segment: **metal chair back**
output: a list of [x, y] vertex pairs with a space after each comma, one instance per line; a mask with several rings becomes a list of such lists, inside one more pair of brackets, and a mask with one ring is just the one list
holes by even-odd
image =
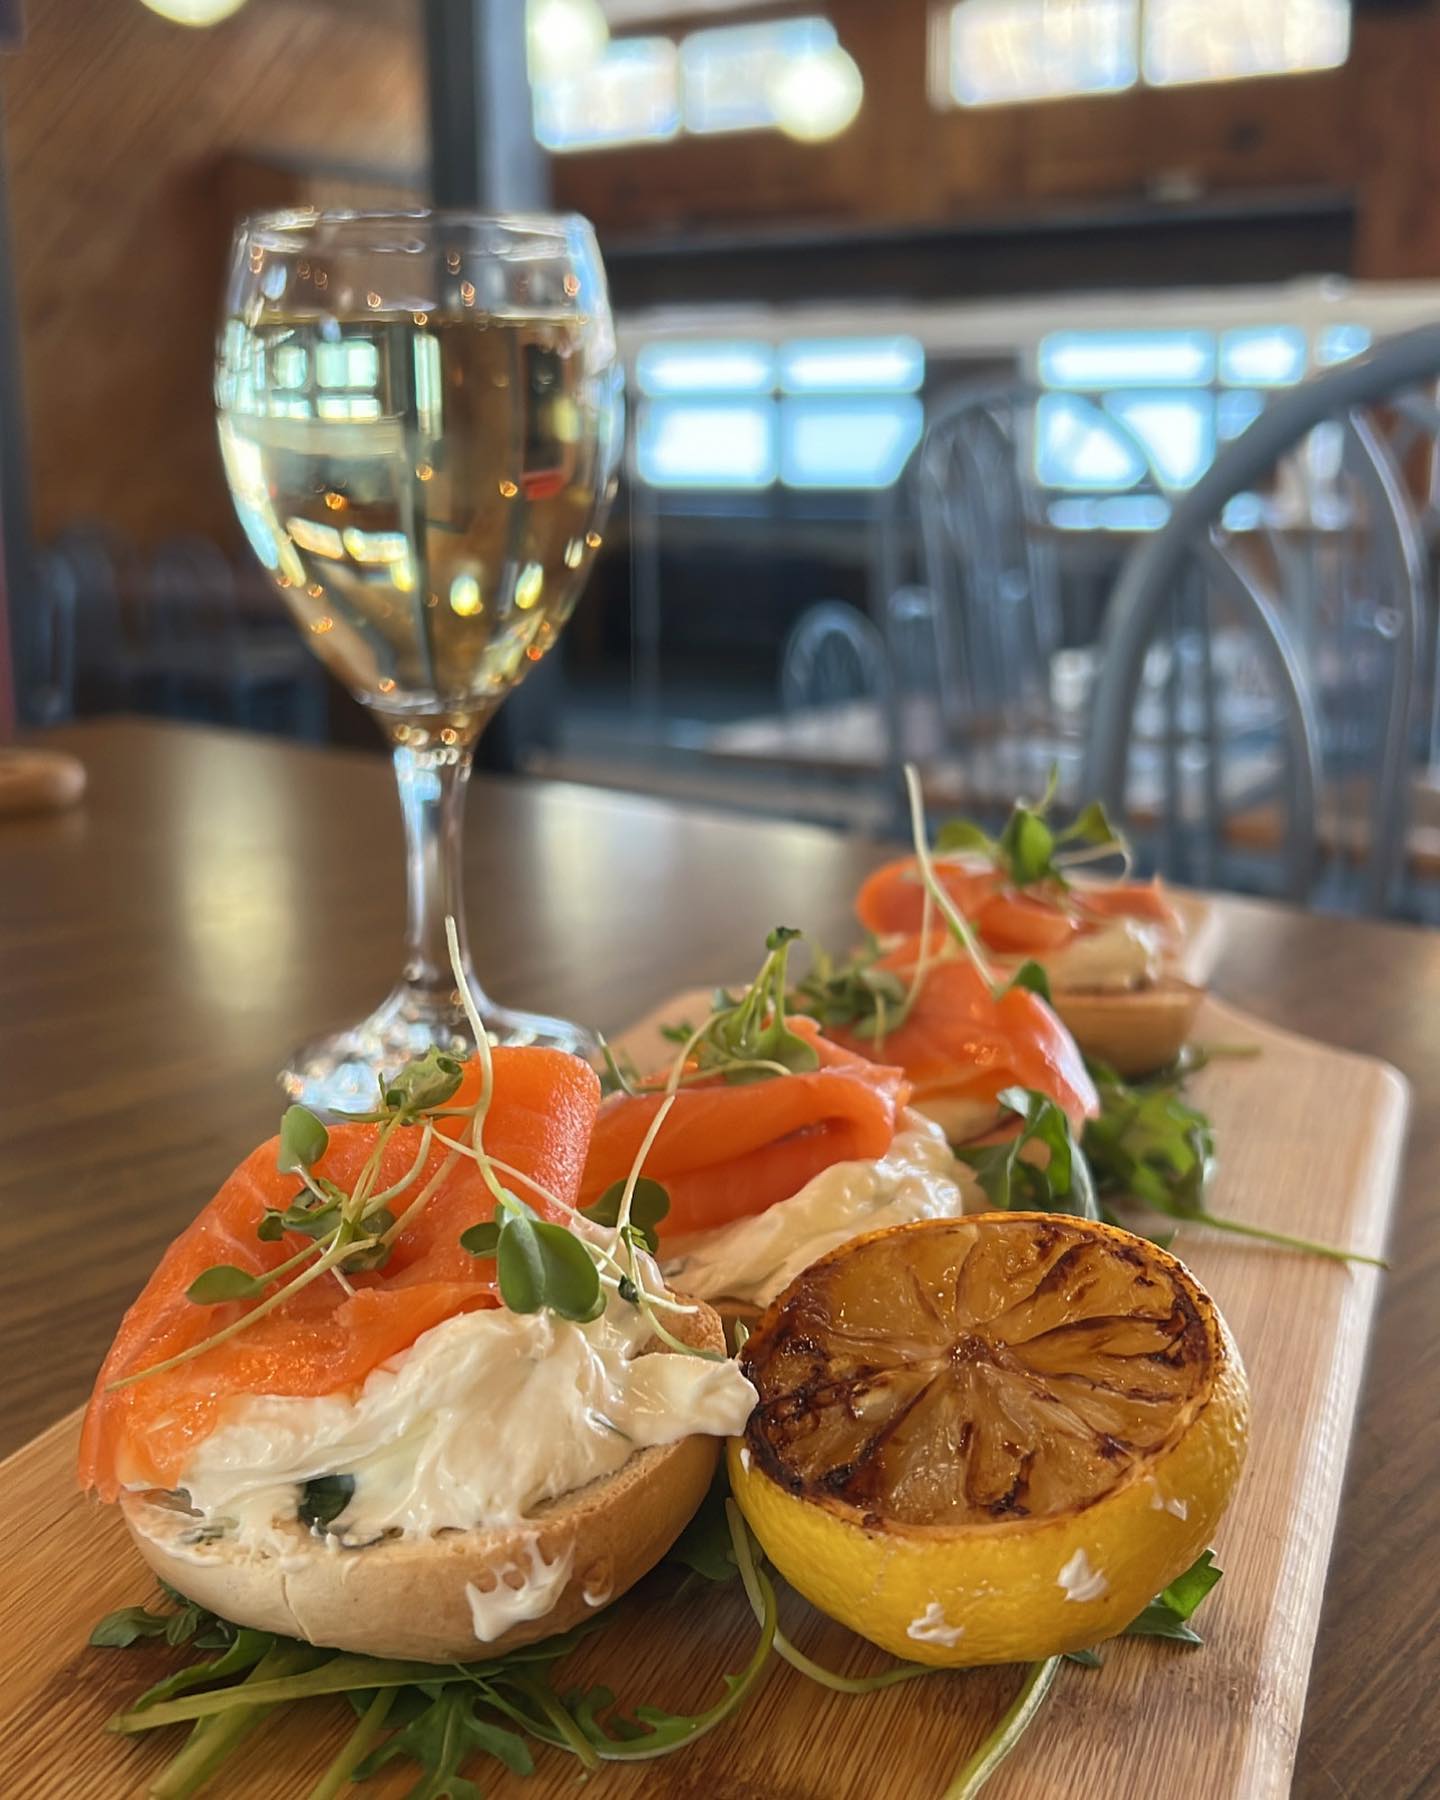
[[[1169, 522], [1134, 551], [1123, 569], [1104, 623], [1086, 749], [1085, 786], [1123, 816], [1148, 659], [1191, 634], [1203, 686], [1222, 692], [1215, 680], [1216, 619], [1225, 615], [1245, 633], [1269, 686], [1272, 770], [1264, 802], [1278, 824], [1280, 891], [1293, 900], [1311, 898], [1322, 867], [1320, 821], [1360, 872], [1359, 901], [1367, 910], [1384, 911], [1396, 894], [1405, 858], [1418, 654], [1424, 635], [1423, 540], [1394, 455], [1366, 411], [1440, 371], [1440, 328], [1427, 327], [1391, 341], [1278, 397], [1219, 457], [1192, 488], [1174, 497]], [[1161, 852], [1174, 870], [1181, 845], [1199, 840], [1211, 869], [1255, 794], [1227, 806], [1221, 763], [1248, 740], [1211, 705], [1198, 734], [1172, 703], [1163, 735]], [[1199, 777], [1199, 806], [1186, 812], [1186, 758]], [[1287, 517], [1298, 488], [1303, 518]]]

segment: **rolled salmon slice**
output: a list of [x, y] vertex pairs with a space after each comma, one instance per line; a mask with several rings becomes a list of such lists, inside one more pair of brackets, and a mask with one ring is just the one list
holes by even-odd
[[[914, 1103], [923, 1109], [927, 1101], [942, 1096], [991, 1102], [1006, 1088], [1016, 1085], [1045, 1094], [1061, 1107], [1076, 1132], [1100, 1105], [1082, 1056], [1064, 1025], [1039, 995], [1013, 986], [996, 997], [968, 957], [944, 953], [948, 947], [938, 935], [933, 948], [943, 958], [929, 964], [919, 992], [902, 1024], [877, 1039], [833, 1026], [828, 1034], [849, 1050], [900, 1066], [912, 1084]], [[909, 982], [916, 967], [920, 944], [916, 935], [897, 947], [878, 964]]]
[[[1019, 891], [1007, 884], [1001, 872], [939, 857], [934, 859], [936, 878], [959, 912], [972, 923], [984, 944], [1001, 955], [1045, 955], [1063, 947], [1074, 937], [1119, 917], [1160, 925], [1177, 944], [1183, 931], [1182, 920], [1158, 881], [1105, 884], [1077, 880], [1067, 891], [1046, 883]], [[856, 913], [862, 927], [880, 937], [917, 934], [923, 926], [924, 890], [917, 859], [911, 855], [880, 866], [863, 883], [856, 898]]]
[[[790, 1198], [814, 1176], [839, 1162], [882, 1157], [895, 1135], [897, 1115], [909, 1098], [909, 1085], [899, 1068], [883, 1066], [827, 1040], [812, 1020], [791, 1017], [788, 1026], [814, 1043], [822, 1061], [819, 1069], [730, 1086], [719, 1079], [681, 1089], [644, 1161], [643, 1173], [666, 1186], [671, 1210], [658, 1228], [662, 1239], [721, 1226]], [[600, 1107], [581, 1186], [582, 1204], [589, 1204], [615, 1182], [627, 1177], [663, 1098], [659, 1093], [613, 1096]]]
[[[346, 1275], [353, 1295], [329, 1274], [313, 1282], [244, 1332], [179, 1366], [113, 1392], [107, 1385], [194, 1346], [250, 1309], [254, 1302], [195, 1304], [185, 1291], [204, 1268], [227, 1263], [259, 1275], [302, 1250], [307, 1240], [293, 1233], [268, 1243], [254, 1235], [266, 1208], [284, 1209], [298, 1196], [299, 1181], [276, 1168], [277, 1138], [254, 1150], [170, 1248], [124, 1319], [96, 1382], [84, 1421], [79, 1462], [80, 1484], [112, 1500], [123, 1485], [173, 1486], [194, 1445], [210, 1434], [227, 1397], [244, 1394], [321, 1395], [356, 1389], [370, 1372], [450, 1316], [497, 1303], [492, 1259], [476, 1259], [459, 1242], [462, 1231], [494, 1214], [494, 1198], [472, 1159], [456, 1157], [425, 1206], [400, 1234], [381, 1270]], [[495, 1087], [483, 1134], [490, 1155], [522, 1172], [501, 1179], [545, 1215], [574, 1204], [599, 1099], [598, 1079], [586, 1063], [558, 1051], [521, 1048], [494, 1050]], [[328, 1149], [314, 1171], [349, 1191], [376, 1147], [379, 1125], [340, 1124], [330, 1128]], [[394, 1130], [383, 1150], [375, 1192], [402, 1180], [419, 1155], [420, 1127]], [[391, 1205], [396, 1213], [446, 1161], [444, 1138], [433, 1145], [411, 1187]], [[479, 1067], [471, 1062], [453, 1104], [467, 1105], [479, 1092]], [[469, 1121], [445, 1120], [440, 1131], [455, 1136]]]

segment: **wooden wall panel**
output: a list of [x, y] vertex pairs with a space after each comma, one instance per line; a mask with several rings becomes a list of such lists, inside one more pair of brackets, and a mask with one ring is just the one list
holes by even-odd
[[927, 100], [928, 0], [829, 0], [825, 8], [866, 77], [866, 99], [856, 123], [831, 146], [801, 146], [764, 133], [556, 158], [556, 200], [588, 213], [605, 227], [630, 232], [801, 215], [859, 224], [938, 223], [954, 217], [1179, 189], [1229, 193], [1295, 187], [1355, 188], [1364, 219], [1360, 273], [1373, 278], [1440, 274], [1440, 209], [1428, 200], [1440, 187], [1440, 111], [1432, 102], [1440, 65], [1440, 10], [1436, 6], [1356, 19], [1351, 57], [1344, 69], [1308, 76], [1128, 93], [984, 110], [935, 110]]
[[[43, 537], [73, 518], [104, 518], [145, 542], [185, 528], [234, 539], [213, 443], [208, 389], [214, 309], [229, 221], [236, 208], [313, 197], [356, 200], [390, 194], [423, 167], [425, 120], [418, 0], [252, 0], [219, 28], [191, 32], [162, 21], [135, 0], [32, 0], [23, 48], [1, 59], [36, 526]], [[1440, 60], [1440, 8], [1360, 18], [1349, 65], [1331, 74], [967, 112], [934, 110], [927, 100], [927, 0], [824, 0], [866, 79], [866, 100], [855, 126], [831, 145], [805, 146], [765, 131], [554, 159], [556, 202], [589, 213], [608, 237], [795, 220], [835, 225], [934, 224], [1185, 188], [1233, 194], [1285, 187], [1354, 188], [1360, 215], [1355, 273], [1376, 279], [1440, 274], [1440, 109], [1432, 99]], [[317, 171], [359, 164], [347, 179]]]
[[40, 0], [29, 7], [24, 47], [0, 61], [5, 100], [11, 205], [36, 530], [43, 537], [74, 518], [103, 518], [145, 541], [180, 531], [200, 530], [232, 541], [234, 530], [214, 442], [210, 373], [216, 307], [234, 199], [226, 158], [237, 149], [259, 151], [278, 165], [353, 162], [415, 168], [424, 159], [422, 61], [413, 0], [252, 0], [233, 18], [210, 30], [189, 30], [164, 21], [134, 0]]

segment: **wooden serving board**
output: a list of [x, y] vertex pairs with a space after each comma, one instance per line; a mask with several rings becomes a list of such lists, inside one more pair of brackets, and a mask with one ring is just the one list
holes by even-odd
[[[1111, 1646], [1099, 1671], [1064, 1665], [1039, 1722], [986, 1791], [999, 1799], [1265, 1800], [1287, 1791], [1378, 1279], [1375, 1269], [1303, 1257], [1187, 1228], [1176, 1244], [1228, 1316], [1251, 1373], [1255, 1414], [1248, 1466], [1216, 1546], [1227, 1575], [1200, 1615], [1203, 1649], [1130, 1639]], [[0, 1467], [0, 1510], [7, 1536], [6, 1580], [0, 1586], [0, 1641], [8, 1647], [0, 1726], [7, 1793], [99, 1800], [138, 1794], [180, 1740], [124, 1740], [104, 1732], [105, 1719], [169, 1665], [163, 1648], [114, 1653], [85, 1646], [90, 1624], [111, 1607], [148, 1598], [150, 1583], [113, 1511], [82, 1500], [72, 1489], [75, 1419], [59, 1423]], [[1214, 1063], [1194, 1083], [1216, 1126], [1222, 1163], [1215, 1199], [1217, 1211], [1375, 1254], [1383, 1249], [1407, 1110], [1404, 1081], [1385, 1065], [1299, 1040], [1211, 1002], [1201, 1018], [1200, 1040], [1260, 1043], [1259, 1059]], [[855, 1699], [823, 1691], [777, 1662], [742, 1714], [673, 1758], [604, 1770], [585, 1786], [586, 1795], [738, 1800], [923, 1800], [937, 1796], [1016, 1690], [1014, 1669], [944, 1674]], [[755, 1633], [735, 1585], [637, 1605], [574, 1657], [575, 1680], [603, 1680], [625, 1699], [696, 1711], [719, 1698], [721, 1672], [742, 1667]], [[350, 1712], [338, 1703], [313, 1702], [266, 1728], [227, 1768], [215, 1792], [245, 1800], [303, 1797], [333, 1753]], [[884, 1666], [880, 1655], [788, 1594], [781, 1603], [787, 1629], [810, 1654], [849, 1674]], [[485, 1793], [551, 1800], [575, 1794], [574, 1761], [546, 1750], [532, 1780], [476, 1770]], [[381, 1800], [409, 1789], [400, 1775], [362, 1790]]]

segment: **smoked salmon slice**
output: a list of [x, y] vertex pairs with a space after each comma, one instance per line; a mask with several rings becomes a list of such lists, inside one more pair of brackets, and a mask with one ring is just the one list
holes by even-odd
[[[245, 1331], [187, 1362], [113, 1392], [108, 1384], [187, 1350], [251, 1309], [253, 1301], [203, 1305], [186, 1299], [186, 1289], [204, 1269], [226, 1263], [257, 1274], [285, 1262], [308, 1242], [294, 1233], [268, 1243], [255, 1235], [266, 1208], [284, 1209], [296, 1198], [301, 1184], [276, 1166], [277, 1138], [251, 1153], [168, 1251], [124, 1319], [94, 1387], [81, 1434], [80, 1485], [113, 1500], [122, 1486], [173, 1486], [196, 1444], [212, 1432], [226, 1397], [243, 1394], [320, 1395], [356, 1389], [370, 1372], [431, 1328], [457, 1313], [497, 1304], [493, 1260], [473, 1257], [458, 1241], [469, 1226], [494, 1215], [494, 1199], [473, 1159], [457, 1158], [426, 1205], [396, 1239], [382, 1269], [346, 1274], [352, 1295], [331, 1274], [314, 1281]], [[545, 1215], [555, 1210], [537, 1188], [573, 1206], [599, 1101], [599, 1080], [585, 1063], [560, 1051], [518, 1048], [494, 1050], [495, 1089], [482, 1132], [485, 1149], [529, 1179], [501, 1175], [505, 1184]], [[343, 1123], [330, 1127], [328, 1149], [313, 1171], [349, 1191], [375, 1148], [380, 1126]], [[382, 1153], [375, 1193], [401, 1180], [417, 1160], [420, 1127], [394, 1130]], [[443, 1164], [448, 1150], [437, 1141], [411, 1187], [390, 1205], [396, 1215]], [[479, 1066], [471, 1061], [452, 1105], [469, 1105], [479, 1092]], [[445, 1119], [439, 1130], [452, 1138], [468, 1127], [467, 1119]]]
[[[831, 1025], [827, 1034], [844, 1047], [901, 1067], [912, 1084], [914, 1103], [923, 1110], [927, 1102], [942, 1096], [992, 1102], [1005, 1088], [1016, 1085], [1045, 1094], [1063, 1109], [1075, 1133], [1099, 1110], [1098, 1096], [1079, 1051], [1066, 1028], [1040, 996], [1012, 985], [997, 997], [968, 957], [954, 954], [946, 939], [937, 933], [932, 950], [940, 959], [929, 963], [919, 991], [902, 1023], [878, 1039]], [[904, 941], [876, 964], [909, 982], [917, 965], [920, 943], [918, 934]]]
[[[937, 880], [963, 916], [972, 923], [984, 944], [1001, 955], [1046, 955], [1108, 920], [1125, 917], [1161, 926], [1177, 946], [1183, 933], [1181, 920], [1158, 880], [1104, 885], [1080, 882], [1064, 890], [1049, 882], [1018, 890], [1008, 884], [1000, 869], [976, 868], [973, 862], [934, 857]], [[856, 898], [856, 912], [862, 927], [879, 937], [919, 933], [923, 919], [924, 889], [916, 857], [910, 855], [880, 866], [864, 881]]]
[[[899, 1068], [884, 1066], [826, 1040], [813, 1020], [787, 1016], [788, 1029], [811, 1040], [822, 1059], [820, 1068], [734, 1086], [717, 1079], [681, 1088], [643, 1164], [643, 1173], [666, 1186], [671, 1208], [658, 1228], [661, 1239], [721, 1226], [790, 1198], [813, 1177], [838, 1162], [882, 1157], [895, 1135], [897, 1115], [909, 1098], [909, 1084]], [[663, 1098], [658, 1094], [614, 1095], [600, 1107], [581, 1184], [581, 1203], [587, 1206], [615, 1182], [627, 1177]]]

